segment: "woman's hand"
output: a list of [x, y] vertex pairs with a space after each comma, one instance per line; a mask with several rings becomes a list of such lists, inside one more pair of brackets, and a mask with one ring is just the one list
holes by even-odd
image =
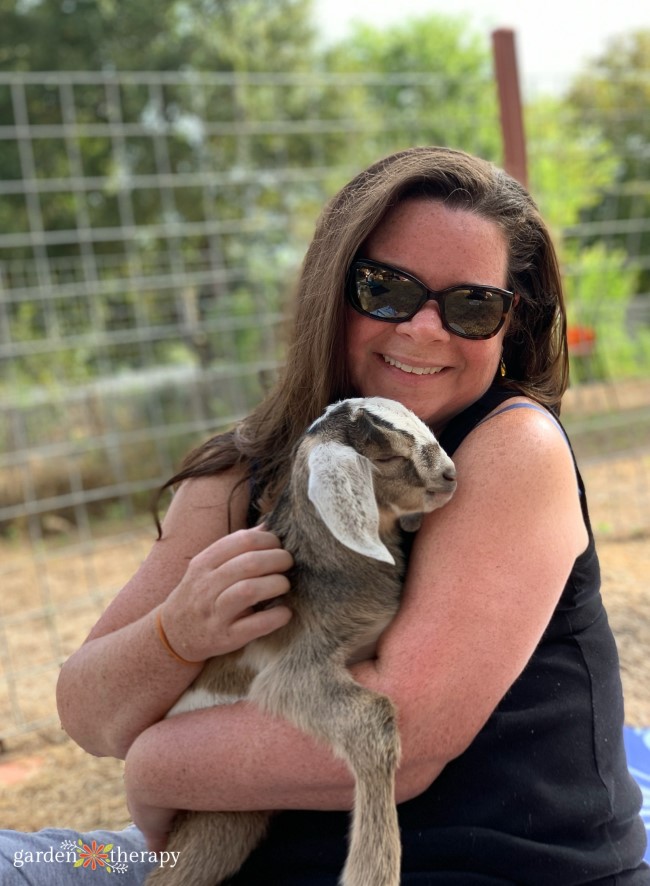
[[153, 852], [163, 852], [166, 848], [174, 819], [177, 810], [167, 809], [151, 806], [138, 798], [133, 790], [129, 790], [127, 784], [127, 804], [132, 821], [140, 830], [145, 838], [148, 849]]
[[256, 638], [269, 634], [286, 624], [291, 617], [291, 609], [278, 603], [266, 608], [258, 607], [287, 593], [291, 587], [285, 573], [294, 564], [291, 555], [283, 549], [277, 536], [261, 527], [240, 530], [220, 539], [192, 558], [185, 575], [160, 608], [160, 617], [170, 645], [184, 660], [198, 661], [237, 650]]

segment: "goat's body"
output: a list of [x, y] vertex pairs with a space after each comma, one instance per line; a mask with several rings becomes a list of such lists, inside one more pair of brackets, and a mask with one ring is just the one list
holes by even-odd
[[[277, 535], [294, 559], [289, 600], [294, 615], [288, 625], [234, 653], [209, 660], [199, 676], [169, 714], [248, 698], [264, 710], [293, 723], [302, 730], [326, 742], [346, 762], [355, 778], [356, 790], [347, 863], [341, 879], [342, 886], [399, 886], [400, 842], [394, 796], [395, 774], [401, 750], [394, 706], [388, 698], [356, 684], [347, 668], [351, 662], [371, 657], [377, 640], [397, 611], [400, 602], [403, 563], [396, 517], [380, 522], [379, 536], [394, 562], [380, 562], [348, 548], [329, 533], [324, 533], [319, 515], [306, 499], [309, 446], [298, 451], [291, 480], [264, 524]], [[237, 871], [265, 833], [271, 813], [226, 813], [189, 812], [178, 815], [168, 848], [181, 854], [175, 868], [159, 868], [147, 882], [154, 886], [215, 886]]]
[[[341, 544], [332, 537], [327, 548], [314, 549], [312, 527], [292, 520], [293, 509], [287, 493], [264, 522], [269, 530], [275, 532], [295, 558], [291, 594], [292, 620], [269, 637], [257, 639], [239, 652], [209, 660], [200, 675], [169, 714], [236, 701], [246, 697], [271, 713], [326, 741], [357, 775], [357, 792], [350, 847], [349, 870], [344, 876], [345, 886], [374, 886], [399, 883], [399, 837], [394, 801], [394, 774], [399, 756], [399, 737], [391, 701], [354, 683], [346, 667], [351, 661], [367, 658], [399, 606], [401, 583], [400, 566], [381, 563], [369, 564], [368, 558], [352, 553], [358, 569], [350, 569], [350, 551], [342, 558]], [[175, 868], [160, 868], [148, 881], [157, 886], [214, 886], [237, 871], [265, 833], [271, 814], [190, 812], [178, 817], [169, 848], [182, 853]], [[402, 562], [398, 545], [392, 542], [396, 562]], [[373, 582], [359, 578], [370, 570]], [[385, 870], [387, 853], [393, 869]], [[361, 747], [362, 734], [371, 738]]]

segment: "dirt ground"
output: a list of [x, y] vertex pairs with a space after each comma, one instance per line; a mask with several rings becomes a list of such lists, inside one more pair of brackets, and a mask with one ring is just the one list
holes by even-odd
[[[603, 580], [603, 594], [620, 651], [628, 724], [650, 725], [650, 500], [650, 455], [642, 458], [607, 460], [592, 464], [583, 471], [587, 486], [594, 527], [598, 538]], [[80, 830], [96, 827], [120, 828], [129, 822], [123, 797], [121, 764], [114, 760], [93, 758], [74, 745], [56, 728], [49, 728], [5, 741], [5, 753], [0, 755], [0, 826], [27, 831], [58, 824]], [[76, 606], [68, 600], [71, 584], [82, 584], [82, 572], [89, 573], [87, 551], [83, 558], [65, 556], [65, 569], [57, 567], [56, 558], [47, 564], [50, 571], [48, 586], [53, 602], [65, 599], [69, 609], [59, 628], [65, 653], [75, 648], [105, 601], [99, 593], [90, 608], [81, 597]], [[147, 548], [149, 535], [141, 534], [134, 543], [132, 536], [119, 552], [111, 544], [94, 552], [90, 572], [84, 580], [95, 588], [99, 576], [106, 587], [114, 586], [117, 570], [130, 575]], [[13, 640], [22, 644], [22, 651], [37, 661], [41, 644], [32, 624], [23, 625], [18, 618], [12, 629]], [[25, 605], [25, 574], [17, 567], [12, 571], [10, 563], [4, 576], [3, 601], [11, 600], [11, 579], [21, 583], [21, 605]], [[52, 708], [54, 674], [50, 682], [39, 680], [41, 691], [33, 696], [33, 706]], [[37, 680], [28, 674], [25, 685], [33, 687]]]

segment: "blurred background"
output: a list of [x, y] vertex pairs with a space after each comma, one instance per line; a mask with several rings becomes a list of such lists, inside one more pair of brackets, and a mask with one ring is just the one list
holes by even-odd
[[[153, 491], [173, 473], [187, 448], [241, 418], [264, 393], [283, 359], [283, 334], [292, 284], [322, 204], [354, 173], [389, 152], [417, 144], [443, 144], [504, 162], [491, 38], [493, 26], [514, 26], [520, 64], [529, 187], [553, 231], [564, 271], [570, 321], [572, 383], [562, 413], [584, 472], [603, 563], [604, 589], [621, 651], [630, 724], [650, 725], [649, 614], [650, 446], [650, 14], [630, 2], [597, 13], [585, 4], [546, 3], [544, 14], [501, 0], [459, 3], [451, 16], [437, 2], [359, 3], [301, 0], [0, 0], [0, 739], [14, 788], [4, 795], [5, 826], [27, 829], [52, 822], [52, 806], [61, 801], [69, 823], [114, 824], [125, 816], [111, 761], [92, 761], [63, 742], [53, 701], [59, 664], [76, 648], [108, 602], [136, 569], [156, 536], [148, 508]], [[100, 807], [62, 785], [68, 767], [70, 783], [95, 777]]]

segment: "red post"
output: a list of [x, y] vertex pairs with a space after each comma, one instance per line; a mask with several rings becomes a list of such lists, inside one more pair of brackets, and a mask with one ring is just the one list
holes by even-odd
[[493, 52], [500, 108], [501, 125], [504, 149], [504, 169], [520, 182], [524, 187], [528, 186], [526, 146], [515, 45], [514, 30], [504, 28], [495, 30], [492, 34]]

